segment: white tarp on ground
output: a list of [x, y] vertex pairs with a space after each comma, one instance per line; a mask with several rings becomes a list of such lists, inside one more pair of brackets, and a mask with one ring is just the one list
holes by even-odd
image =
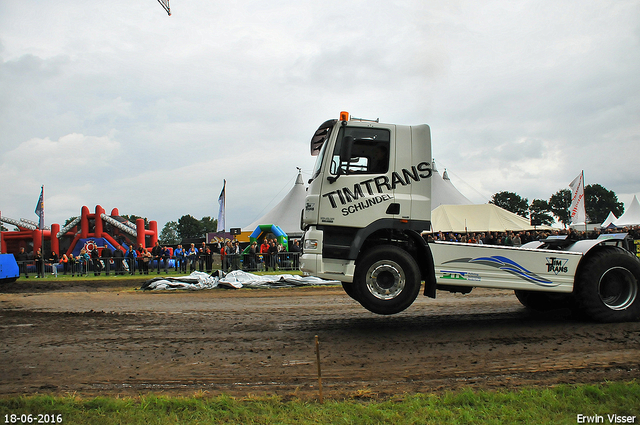
[[640, 225], [640, 204], [635, 194], [630, 205], [626, 209], [624, 213], [618, 219], [613, 222], [614, 225], [618, 227], [633, 226]]
[[317, 277], [284, 274], [282, 275], [257, 275], [238, 270], [225, 274], [220, 272], [216, 272], [212, 275], [201, 272], [194, 272], [187, 276], [175, 277], [156, 277], [145, 282], [140, 289], [145, 290], [173, 290], [180, 289], [195, 290], [212, 289], [220, 287], [229, 289], [252, 288], [269, 288], [326, 285], [337, 285], [341, 282], [325, 280]]
[[[534, 226], [532, 226], [528, 220], [518, 215], [503, 209], [493, 204], [477, 204], [473, 205], [441, 205], [432, 211], [432, 225], [433, 231], [452, 232], [485, 232], [489, 231], [494, 232], [534, 230]], [[537, 226], [536, 229], [548, 229], [548, 226]]]

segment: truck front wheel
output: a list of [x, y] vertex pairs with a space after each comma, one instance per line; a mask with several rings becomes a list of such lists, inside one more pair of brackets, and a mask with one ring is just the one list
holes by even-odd
[[353, 299], [357, 301], [355, 287], [356, 286], [352, 283], [348, 283], [342, 282], [343, 291]]
[[603, 322], [617, 322], [637, 320], [640, 316], [640, 262], [632, 253], [617, 247], [603, 247], [582, 261], [587, 261], [577, 277], [574, 292], [580, 309], [592, 319]]
[[363, 307], [374, 313], [387, 315], [399, 313], [409, 307], [414, 301], [419, 293], [421, 280], [419, 267], [413, 257], [403, 250], [395, 246], [377, 246], [364, 254], [357, 264], [353, 282], [355, 293], [355, 299], [361, 303]]

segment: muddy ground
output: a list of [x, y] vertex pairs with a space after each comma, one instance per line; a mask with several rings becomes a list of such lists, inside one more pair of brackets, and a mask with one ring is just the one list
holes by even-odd
[[519, 304], [512, 292], [478, 289], [467, 295], [440, 293], [435, 300], [421, 296], [406, 312], [393, 316], [379, 316], [368, 312], [336, 287], [225, 290], [221, 289], [193, 292], [144, 292], [135, 289], [143, 282], [113, 280], [61, 283], [23, 279], [0, 287], [0, 362], [0, 395], [74, 392], [82, 395], [160, 393], [191, 395], [199, 390], [212, 394], [250, 395], [276, 394], [285, 397], [316, 397], [318, 391], [315, 336], [319, 336], [324, 396], [329, 398], [358, 397], [384, 397], [396, 394], [439, 391], [464, 387], [489, 389], [640, 378], [640, 323], [599, 324], [572, 317], [567, 311], [533, 315]]

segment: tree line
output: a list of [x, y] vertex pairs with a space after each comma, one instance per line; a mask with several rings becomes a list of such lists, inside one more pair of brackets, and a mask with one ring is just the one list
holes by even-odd
[[[489, 202], [539, 224], [551, 225], [554, 221], [553, 217], [566, 226], [570, 223], [571, 190], [563, 188], [551, 196], [549, 200], [535, 199], [530, 202], [516, 193], [505, 191], [495, 193]], [[611, 211], [617, 218], [624, 213], [624, 203], [619, 202], [616, 194], [599, 184], [593, 184], [585, 186], [585, 200], [587, 223], [602, 223]]]
[[188, 214], [183, 216], [177, 221], [170, 221], [165, 224], [159, 236], [159, 240], [161, 244], [179, 244], [183, 239], [200, 238], [211, 232], [216, 232], [217, 228], [217, 219], [212, 219], [210, 216], [206, 216], [199, 220]]

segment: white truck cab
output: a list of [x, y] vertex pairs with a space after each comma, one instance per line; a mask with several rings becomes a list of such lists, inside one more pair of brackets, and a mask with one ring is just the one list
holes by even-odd
[[424, 295], [436, 298], [437, 289], [465, 293], [476, 287], [513, 289], [521, 302], [528, 307], [538, 309], [573, 305], [600, 321], [634, 320], [640, 317], [640, 259], [620, 247], [620, 240], [579, 241], [555, 240], [541, 241], [519, 248], [443, 242], [427, 243], [421, 234], [431, 230], [431, 137], [428, 125], [404, 126], [350, 117], [347, 112], [340, 112], [340, 118], [326, 121], [318, 129], [311, 139], [311, 154], [317, 157], [301, 218], [301, 226], [304, 231], [301, 270], [312, 275], [341, 281], [346, 293], [376, 314], [395, 314], [409, 307], [417, 296], [424, 281]]

